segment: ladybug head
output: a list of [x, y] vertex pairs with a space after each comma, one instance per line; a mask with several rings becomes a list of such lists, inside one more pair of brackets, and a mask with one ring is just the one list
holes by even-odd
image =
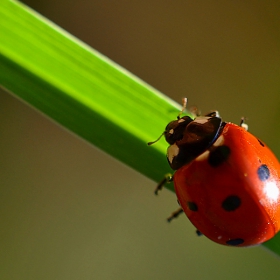
[[149, 146], [155, 143], [160, 140], [163, 135], [164, 135], [167, 142], [171, 145], [175, 143], [177, 141], [183, 138], [184, 131], [186, 127], [189, 123], [193, 121], [194, 120], [187, 116], [181, 118], [178, 116], [177, 120], [171, 121], [166, 127], [164, 131], [155, 141], [149, 142], [148, 143]]
[[189, 163], [206, 150], [212, 145], [220, 134], [222, 130], [223, 124], [221, 119], [216, 113], [212, 113], [205, 116], [195, 118], [194, 120], [189, 117], [178, 118], [178, 120], [173, 121], [168, 124], [164, 133], [166, 140], [170, 145], [167, 151], [167, 157], [170, 165], [172, 169], [176, 170], [184, 165]]
[[184, 134], [185, 130], [189, 123], [190, 123], [194, 120], [189, 117], [190, 116], [184, 116], [186, 117], [179, 118], [176, 120], [172, 121], [167, 125], [163, 134], [164, 135], [167, 142], [171, 145], [178, 141], [183, 139]]
[[176, 120], [172, 121], [166, 126], [165, 130], [159, 138], [155, 141], [147, 143], [151, 145], [159, 140], [164, 135], [166, 140], [170, 145], [167, 151], [167, 158], [172, 169], [176, 170], [192, 161], [210, 147], [216, 140], [222, 131], [224, 125], [217, 111], [214, 111], [204, 116], [199, 116], [193, 119], [188, 116], [180, 117], [186, 107], [187, 99], [183, 98], [183, 107]]

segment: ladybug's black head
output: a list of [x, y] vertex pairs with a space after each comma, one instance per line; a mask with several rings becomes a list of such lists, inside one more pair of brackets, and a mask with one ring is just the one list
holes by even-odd
[[155, 141], [147, 143], [151, 145], [159, 140], [164, 135], [166, 140], [170, 145], [167, 151], [167, 158], [172, 169], [176, 170], [193, 160], [209, 148], [216, 140], [222, 131], [224, 124], [219, 116], [218, 112], [214, 111], [204, 116], [193, 119], [188, 116], [180, 117], [186, 107], [187, 99], [183, 98], [183, 107], [176, 120], [170, 122], [166, 127], [162, 135]]
[[167, 152], [167, 157], [170, 165], [172, 169], [176, 170], [184, 165], [189, 163], [206, 150], [213, 144], [221, 132], [222, 130], [223, 124], [221, 119], [217, 113], [212, 113], [205, 116], [195, 118], [194, 120], [187, 116], [171, 122], [168, 124], [164, 133], [166, 140], [170, 145]]
[[194, 120], [189, 117], [190, 116], [184, 116], [186, 117], [179, 118], [176, 120], [170, 122], [166, 127], [164, 133], [165, 138], [167, 142], [171, 145], [180, 140], [183, 138], [185, 130], [188, 124], [192, 122]]

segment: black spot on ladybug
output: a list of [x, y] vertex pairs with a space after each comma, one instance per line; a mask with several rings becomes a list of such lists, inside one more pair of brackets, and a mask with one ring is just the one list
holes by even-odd
[[238, 196], [232, 195], [230, 196], [228, 196], [222, 203], [222, 207], [224, 210], [229, 212], [232, 211], [236, 210], [241, 204], [241, 200]]
[[230, 149], [228, 146], [222, 145], [224, 146], [219, 146], [210, 152], [209, 159], [208, 157], [208, 162], [212, 167], [216, 167], [218, 166], [227, 160], [230, 154]]
[[270, 172], [267, 166], [267, 165], [264, 164], [260, 166], [257, 171], [258, 176], [261, 181], [264, 181], [268, 179], [270, 175]]
[[265, 146], [263, 142], [262, 143], [260, 139], [257, 139], [260, 145], [263, 147]]
[[192, 202], [187, 202], [188, 208], [192, 211], [198, 211], [198, 207], [196, 203]]
[[244, 240], [240, 238], [236, 238], [238, 239], [233, 239], [226, 241], [226, 243], [227, 245], [236, 246], [241, 244], [244, 243]]

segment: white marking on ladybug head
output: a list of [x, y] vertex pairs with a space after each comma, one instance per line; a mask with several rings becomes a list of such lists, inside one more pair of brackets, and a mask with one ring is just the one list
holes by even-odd
[[173, 134], [174, 133], [174, 129], [170, 129], [168, 132], [169, 134]]
[[208, 121], [210, 117], [207, 117], [204, 116], [200, 117], [194, 118], [196, 119], [192, 122], [196, 123], [203, 124], [207, 122], [208, 122]]
[[172, 162], [175, 156], [176, 157], [179, 153], [179, 148], [176, 144], [172, 144], [174, 145], [169, 146], [167, 150], [167, 156], [170, 163], [172, 163]]
[[214, 147], [222, 146], [224, 143], [224, 136], [222, 135], [220, 136], [219, 136], [215, 142], [213, 144]]
[[181, 118], [178, 120], [178, 124], [179, 123], [185, 122], [185, 119]]
[[207, 150], [206, 151], [202, 153], [202, 154], [195, 158], [195, 161], [204, 161], [208, 159], [210, 152], [211, 151]]
[[220, 118], [219, 112], [217, 110], [214, 110], [210, 111], [207, 115], [206, 113], [205, 117], [215, 117]]

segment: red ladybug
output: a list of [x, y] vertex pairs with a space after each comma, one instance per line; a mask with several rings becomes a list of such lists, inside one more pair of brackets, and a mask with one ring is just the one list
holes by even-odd
[[[172, 169], [177, 170], [172, 178], [179, 203], [182, 209], [176, 212], [169, 220], [176, 216], [183, 211], [199, 232], [218, 244], [242, 247], [259, 244], [271, 239], [280, 230], [280, 166], [276, 157], [264, 143], [246, 130], [246, 126], [242, 121], [240, 126], [227, 122], [222, 121], [217, 112], [213, 112], [204, 116], [199, 116], [193, 119], [189, 116], [179, 117], [168, 124], [163, 134], [170, 145], [167, 151], [167, 158]], [[156, 191], [161, 188], [168, 179], [164, 179], [159, 185]]]

